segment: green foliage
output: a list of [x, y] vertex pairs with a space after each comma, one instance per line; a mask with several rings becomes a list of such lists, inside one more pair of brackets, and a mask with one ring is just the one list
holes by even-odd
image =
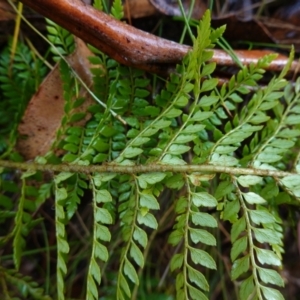
[[181, 271], [177, 274], [176, 281], [176, 289], [177, 297], [181, 299], [208, 299], [204, 292], [209, 291], [209, 285], [203, 273], [199, 271], [198, 265], [211, 269], [216, 269], [216, 264], [214, 260], [208, 252], [199, 248], [200, 244], [212, 246], [216, 246], [216, 240], [214, 236], [205, 229], [203, 229], [199, 226], [213, 228], [217, 226], [216, 220], [210, 215], [205, 212], [201, 212], [201, 207], [215, 207], [217, 203], [216, 199], [212, 196], [205, 192], [191, 192], [196, 188], [192, 186], [188, 180], [186, 182], [188, 193], [186, 197], [181, 197], [177, 202], [175, 210], [178, 215], [174, 229], [169, 238], [169, 243], [175, 246], [182, 242], [182, 252], [174, 255], [171, 261], [171, 271], [179, 269]]
[[[13, 230], [0, 229], [0, 245], [5, 248], [12, 240], [13, 250], [11, 257], [15, 265], [9, 269], [0, 266], [0, 276], [8, 287], [15, 282], [22, 298], [48, 299], [45, 293], [30, 279], [17, 273], [27, 248], [26, 239], [32, 228], [41, 221], [35, 216], [46, 200], [53, 197], [56, 260], [56, 283], [51, 291], [55, 299], [66, 299], [66, 282], [77, 269], [71, 263], [74, 245], [69, 230], [82, 212], [82, 207], [88, 202], [89, 214], [81, 226], [86, 228], [84, 260], [86, 275], [85, 299], [137, 299], [138, 284], [142, 289], [146, 276], [142, 272], [151, 268], [148, 255], [155, 237], [168, 221], [168, 236], [163, 246], [171, 248], [170, 269], [175, 279], [169, 294], [179, 299], [210, 299], [213, 283], [212, 276], [220, 266], [217, 246], [220, 242], [216, 234], [219, 222], [225, 222], [230, 226], [231, 250], [231, 280], [238, 282], [240, 299], [284, 299], [279, 290], [285, 284], [279, 272], [282, 265], [284, 225], [280, 212], [281, 204], [299, 206], [300, 162], [299, 146], [300, 100], [300, 80], [293, 86], [284, 79], [290, 64], [277, 76], [271, 79], [266, 87], [260, 87], [258, 81], [263, 78], [266, 68], [274, 58], [274, 54], [264, 57], [255, 65], [245, 66], [220, 87], [213, 73], [217, 65], [211, 61], [214, 46], [224, 31], [224, 27], [214, 30], [210, 27], [210, 15], [208, 11], [197, 27], [198, 32], [191, 50], [167, 81], [156, 79], [159, 89], [154, 88], [152, 78], [142, 71], [123, 66], [93, 48], [94, 56], [90, 58], [94, 83], [92, 93], [106, 105], [95, 103], [88, 108], [86, 113], [79, 113], [74, 110], [85, 102], [78, 92], [83, 86], [64, 60], [60, 60], [60, 70], [64, 93], [64, 114], [51, 149], [44, 157], [35, 158], [39, 164], [48, 163], [62, 168], [54, 174], [51, 182], [44, 179], [41, 172], [29, 170], [20, 175], [7, 168], [0, 168], [0, 222]], [[72, 35], [48, 20], [49, 40], [63, 56], [71, 53], [74, 45]], [[7, 102], [14, 98], [12, 84], [20, 82], [21, 87], [28, 79], [16, 73], [8, 83], [4, 69], [8, 64], [7, 53], [0, 62], [0, 89]], [[125, 173], [95, 171], [94, 166], [125, 167]], [[114, 1], [111, 12], [119, 20], [123, 13], [121, 1]], [[0, 136], [4, 141], [12, 127], [5, 121]], [[22, 108], [12, 108], [13, 113], [20, 116], [24, 109], [24, 103]], [[105, 2], [97, 1], [94, 6], [102, 10]], [[146, 172], [134, 172], [137, 166], [145, 167]], [[76, 123], [87, 117], [88, 112], [90, 117], [85, 123]], [[124, 120], [126, 125], [113, 115], [112, 111]], [[78, 167], [78, 172], [70, 171], [72, 166]], [[36, 72], [32, 78], [39, 79], [40, 73]], [[7, 297], [13, 297], [14, 293], [7, 291]], [[200, 169], [203, 165], [207, 168], [205, 173]], [[191, 163], [199, 169], [190, 169]], [[268, 170], [273, 171], [271, 175], [263, 172]], [[162, 271], [155, 265], [155, 272]], [[126, 166], [134, 171], [126, 171]]]
[[[108, 190], [104, 188], [109, 180], [113, 179], [115, 175], [108, 174], [110, 175], [95, 175], [91, 180], [91, 184], [93, 191], [93, 213], [94, 217], [93, 230], [93, 243], [91, 256], [89, 266], [87, 280], [87, 299], [97, 299], [99, 298], [97, 285], [100, 285], [101, 279], [101, 272], [98, 260], [105, 262], [108, 260], [109, 256], [107, 248], [102, 242], [110, 242], [111, 238], [111, 234], [107, 226], [113, 223], [113, 219], [108, 209], [104, 207], [105, 203], [112, 203], [112, 197]], [[103, 207], [97, 206], [102, 204]]]
[[55, 181], [55, 213], [56, 211], [55, 220], [56, 233], [57, 247], [57, 269], [56, 273], [57, 277], [57, 295], [58, 299], [64, 299], [64, 277], [67, 273], [67, 269], [65, 257], [67, 253], [68, 254], [70, 247], [67, 241], [66, 233], [65, 228], [65, 215], [64, 204], [68, 196], [66, 188], [63, 186], [64, 180], [73, 175], [72, 174], [66, 173], [61, 173], [56, 176]]
[[53, 59], [55, 61], [59, 61], [61, 58], [61, 56], [65, 56], [72, 53], [75, 47], [74, 39], [73, 35], [68, 32], [67, 30], [61, 27], [52, 21], [48, 19], [46, 19], [47, 25], [48, 36], [47, 36], [49, 40], [55, 47], [56, 48], [52, 47], [50, 49], [53, 54], [54, 54]]
[[[277, 267], [281, 267], [282, 238], [283, 238], [280, 218], [273, 215], [268, 208], [262, 205], [268, 203], [260, 195], [253, 192], [244, 193], [240, 191], [238, 186], [237, 198], [233, 200], [239, 203], [242, 213], [242, 217], [233, 222], [231, 234], [233, 245], [231, 251], [231, 258], [233, 262], [231, 276], [234, 281], [242, 275], [244, 279], [240, 289], [240, 298], [245, 299], [252, 297], [262, 299], [262, 295], [268, 300], [270, 293], [275, 293], [277, 299], [284, 299], [279, 291], [269, 288], [268, 283], [281, 287], [285, 286], [283, 280], [277, 271], [269, 268], [269, 266]], [[271, 250], [262, 248], [262, 245], [268, 244]], [[240, 182], [239, 177], [236, 181]], [[252, 186], [251, 182], [248, 186]], [[248, 254], [244, 255], [245, 251]], [[254, 205], [255, 209], [251, 206]], [[247, 274], [245, 279], [245, 273]]]
[[101, 0], [95, 0], [93, 4], [93, 6], [97, 9], [101, 11], [103, 11], [103, 1]]
[[18, 290], [21, 295], [25, 299], [29, 299], [44, 300], [50, 300], [52, 299], [48, 296], [44, 295], [44, 293], [43, 289], [39, 288], [36, 283], [31, 278], [27, 276], [23, 276], [20, 274], [16, 272], [11, 270], [7, 270], [1, 267], [0, 266], [0, 271], [1, 279], [2, 277], [5, 281], [5, 288], [3, 285], [4, 280], [2, 283], [3, 293], [1, 293], [1, 296], [5, 299], [10, 299], [11, 295], [6, 292], [12, 287]]
[[6, 156], [6, 150], [11, 151], [15, 144], [17, 133], [16, 134], [17, 125], [20, 121], [29, 100], [38, 87], [46, 73], [46, 69], [41, 60], [37, 58], [26, 44], [19, 42], [13, 60], [11, 60], [11, 47], [10, 43], [4, 48], [0, 54], [0, 137], [0, 156]]
[[121, 20], [124, 16], [123, 5], [121, 0], [114, 0], [112, 6], [111, 10], [112, 16], [113, 16], [117, 19]]

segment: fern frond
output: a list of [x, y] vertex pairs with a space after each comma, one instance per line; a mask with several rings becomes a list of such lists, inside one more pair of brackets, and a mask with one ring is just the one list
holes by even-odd
[[73, 52], [75, 48], [75, 44], [73, 35], [71, 34], [65, 29], [61, 27], [49, 19], [45, 19], [48, 25], [46, 26], [48, 33], [47, 37], [52, 44], [55, 45], [55, 48], [51, 47], [51, 51], [54, 55], [53, 60], [57, 62], [61, 59], [61, 56], [66, 56], [72, 53]]
[[93, 4], [93, 8], [94, 7], [99, 10], [102, 11], [103, 11], [104, 7], [103, 6], [103, 0], [95, 0]]
[[[277, 78], [273, 78], [265, 89], [258, 90], [252, 97], [246, 108], [244, 107], [240, 113], [236, 115], [232, 123], [228, 122], [224, 128], [226, 133], [220, 138], [219, 139], [220, 133], [216, 132], [215, 138], [218, 139], [211, 150], [210, 159], [209, 158], [211, 164], [221, 164], [229, 166], [236, 166], [239, 162], [232, 154], [235, 150], [239, 148], [239, 145], [254, 133], [262, 129], [262, 124], [269, 120], [270, 117], [266, 114], [266, 111], [275, 107], [277, 103], [274, 99], [278, 99], [284, 94], [280, 90], [287, 85], [287, 81], [282, 78], [285, 74], [285, 70], [283, 70], [281, 75]], [[258, 64], [259, 67], [265, 65], [266, 61], [268, 64], [268, 58], [263, 58]], [[241, 91], [239, 87], [241, 93], [249, 93], [249, 90], [243, 87]], [[232, 86], [234, 86], [234, 79], [232, 82]], [[250, 69], [256, 68], [253, 65]], [[224, 116], [225, 119], [229, 117]], [[222, 87], [221, 94], [222, 94]]]
[[[37, 283], [34, 281], [28, 276], [23, 276], [22, 274], [18, 273], [14, 270], [8, 270], [0, 266], [0, 275], [7, 284], [9, 286], [11, 286], [19, 292], [19, 295], [23, 297], [23, 299], [29, 299], [29, 296], [31, 299], [42, 300], [51, 300], [51, 297], [45, 294], [43, 289], [39, 287]], [[10, 299], [16, 295], [14, 294], [9, 293], [7, 288], [6, 292], [5, 290], [1, 291], [1, 296], [6, 297], [6, 299]], [[1, 287], [3, 287], [3, 280], [1, 283]]]
[[112, 197], [108, 190], [104, 189], [103, 186], [107, 181], [112, 179], [115, 175], [101, 176], [96, 175], [91, 179], [91, 183], [93, 191], [93, 210], [94, 214], [93, 235], [92, 251], [89, 266], [87, 280], [87, 299], [93, 300], [99, 298], [97, 285], [100, 285], [101, 279], [101, 271], [98, 262], [98, 260], [105, 262], [108, 260], [108, 251], [106, 247], [101, 243], [105, 242], [109, 242], [111, 239], [111, 235], [109, 229], [105, 226], [112, 224], [113, 219], [110, 213], [106, 208], [98, 206], [112, 201]]
[[137, 273], [134, 266], [131, 261], [133, 260], [136, 265], [140, 268], [144, 268], [144, 255], [142, 251], [147, 247], [148, 240], [146, 232], [142, 227], [147, 227], [156, 230], [158, 225], [155, 217], [150, 210], [158, 210], [160, 206], [155, 195], [159, 195], [161, 191], [158, 184], [164, 179], [166, 175], [162, 173], [148, 173], [136, 177], [132, 185], [127, 184], [119, 188], [124, 193], [120, 194], [120, 199], [123, 203], [120, 206], [120, 215], [122, 223], [122, 233], [125, 244], [122, 250], [121, 259], [117, 287], [117, 299], [124, 299], [125, 295], [131, 298], [131, 293], [127, 279], [128, 278], [133, 284], [138, 285], [139, 281]]
[[132, 189], [132, 183], [129, 188], [128, 192], [123, 189], [124, 192], [121, 194], [119, 199], [122, 203], [119, 207], [119, 211], [122, 224], [122, 238], [124, 241], [124, 246], [122, 249], [119, 269], [118, 276], [116, 296], [117, 299], [124, 299], [127, 297], [131, 298], [131, 293], [127, 279], [129, 279], [133, 284], [138, 285], [139, 281], [136, 270], [132, 264], [129, 259], [129, 252], [131, 247], [131, 243], [133, 242], [134, 229], [137, 222], [138, 206], [138, 196]]
[[[65, 103], [64, 106], [64, 116], [61, 121], [61, 126], [56, 133], [56, 137], [55, 141], [52, 146], [52, 151], [54, 151], [58, 148], [75, 153], [78, 151], [78, 146], [80, 139], [77, 134], [72, 134], [72, 130], [70, 135], [68, 132], [68, 128], [72, 126], [76, 122], [80, 121], [86, 116], [86, 112], [77, 112], [73, 111], [79, 106], [82, 105], [85, 99], [80, 98], [78, 92], [80, 88], [80, 85], [76, 79], [72, 76], [72, 72], [67, 64], [64, 60], [60, 60], [60, 66], [61, 76], [63, 83], [63, 95]], [[64, 158], [62, 159], [69, 162], [72, 160], [71, 159], [67, 160]]]
[[112, 16], [119, 20], [121, 20], [124, 16], [123, 5], [121, 0], [114, 0], [112, 6], [111, 10]]
[[14, 236], [13, 246], [14, 248], [14, 263], [17, 271], [18, 270], [19, 270], [21, 258], [21, 253], [25, 245], [25, 240], [22, 234], [23, 222], [24, 207], [25, 197], [25, 190], [26, 184], [23, 176], [22, 187], [21, 196], [19, 202], [17, 213], [15, 217], [15, 225], [13, 234]]
[[[204, 267], [212, 269], [216, 269], [216, 265], [214, 259], [205, 251], [198, 248], [199, 243], [212, 246], [216, 246], [216, 241], [213, 235], [206, 230], [199, 228], [199, 225], [209, 227], [216, 227], [218, 222], [209, 214], [200, 211], [200, 207], [213, 207], [217, 205], [216, 199], [211, 195], [205, 192], [193, 192], [189, 181], [186, 179], [187, 195], [179, 199], [176, 206], [176, 211], [177, 215], [176, 222], [174, 229], [169, 238], [169, 242], [174, 246], [178, 245], [182, 242], [182, 252], [174, 255], [171, 261], [171, 271], [180, 270], [176, 278], [176, 290], [178, 299], [208, 299], [204, 292], [209, 291], [209, 285], [204, 275], [194, 266], [198, 264]], [[191, 240], [193, 246], [189, 244]], [[194, 263], [190, 264], [190, 259]]]
[[13, 148], [17, 137], [17, 125], [20, 121], [23, 115], [25, 109], [30, 98], [38, 88], [42, 80], [46, 73], [46, 68], [39, 59], [32, 55], [30, 48], [23, 43], [19, 42], [16, 49], [13, 62], [11, 62], [10, 55], [10, 44], [2, 50], [0, 57], [0, 95], [1, 99], [0, 104], [0, 154], [6, 155], [4, 151], [8, 151]]
[[[276, 98], [271, 102], [277, 106], [276, 110], [278, 117], [279, 122], [270, 121], [266, 128], [262, 134], [264, 137], [264, 141], [260, 142], [259, 149], [252, 148], [251, 151], [255, 153], [252, 159], [251, 165], [255, 167], [272, 168], [281, 168], [281, 162], [283, 159], [283, 152], [285, 156], [289, 155], [289, 151], [295, 144], [297, 136], [293, 137], [290, 136], [290, 132], [292, 133], [290, 126], [299, 124], [298, 118], [299, 118], [298, 106], [299, 100], [298, 96], [294, 95], [289, 95], [289, 101], [287, 101], [286, 105], [280, 104], [278, 102], [277, 97], [283, 96], [283, 92], [282, 94], [275, 94]], [[286, 90], [290, 89], [289, 85]]]
[[[242, 192], [236, 183], [244, 183], [243, 178], [237, 178], [235, 182], [237, 193], [237, 197], [235, 201], [239, 203], [243, 216], [234, 221], [231, 232], [232, 241], [233, 245], [231, 251], [231, 258], [233, 263], [231, 276], [234, 281], [241, 276], [246, 276], [242, 283], [240, 290], [240, 296], [243, 300], [251, 297], [268, 299], [270, 293], [276, 294], [278, 299], [283, 299], [281, 293], [277, 290], [269, 288], [267, 284], [271, 283], [280, 287], [284, 286], [284, 282], [277, 271], [266, 267], [265, 264], [275, 267], [281, 266], [281, 258], [276, 250], [282, 245], [282, 233], [275, 229], [275, 224], [279, 221], [262, 205], [266, 204], [266, 200], [259, 195], [253, 192]], [[269, 250], [261, 248], [261, 244], [267, 244], [274, 250]], [[255, 209], [251, 208], [255, 204]], [[242, 254], [247, 251], [246, 255]]]
[[67, 190], [63, 185], [64, 181], [73, 175], [70, 173], [61, 173], [54, 177], [55, 189], [55, 213], [56, 211], [55, 220], [57, 247], [57, 295], [58, 299], [64, 299], [64, 278], [67, 272], [66, 257], [70, 249], [67, 239], [65, 227], [65, 202], [68, 196]]
[[15, 215], [15, 222], [14, 229], [12, 233], [13, 239], [13, 247], [14, 253], [13, 257], [16, 270], [19, 270], [23, 250], [26, 244], [26, 237], [30, 230], [42, 220], [40, 219], [33, 220], [32, 214], [38, 207], [37, 203], [29, 199], [32, 197], [36, 198], [38, 192], [36, 187], [27, 185], [26, 179], [34, 175], [35, 171], [28, 171], [23, 173], [21, 177], [22, 182], [20, 198], [19, 198], [17, 211]]
[[[178, 74], [172, 74], [169, 82], [166, 87], [156, 98], [156, 103], [164, 109], [159, 113], [153, 121], [148, 120], [143, 127], [131, 129], [128, 133], [128, 136], [133, 138], [127, 144], [126, 150], [120, 154], [116, 161], [119, 163], [127, 159], [136, 159], [136, 157], [142, 157], [142, 153], [147, 153], [145, 146], [153, 140], [157, 140], [156, 136], [160, 133], [161, 138], [158, 144], [152, 146], [149, 154], [155, 156], [164, 163], [171, 164], [185, 163], [181, 157], [185, 152], [189, 151], [190, 147], [183, 144], [197, 139], [197, 135], [205, 126], [200, 122], [212, 116], [212, 113], [207, 111], [199, 111], [200, 107], [209, 106], [205, 104], [209, 101], [218, 102], [218, 97], [213, 94], [206, 100], [205, 96], [200, 99], [199, 106], [192, 105], [191, 110], [189, 115], [184, 117], [184, 123], [181, 129], [176, 132], [172, 132], [172, 127], [166, 130], [172, 124], [176, 126], [174, 118], [179, 117], [183, 114], [184, 107], [192, 97], [197, 104], [201, 93], [205, 93], [215, 88], [217, 81], [214, 79], [205, 80], [201, 83], [202, 78], [211, 74], [216, 66], [213, 63], [202, 66], [203, 63], [210, 59], [212, 55], [212, 51], [207, 51], [205, 47], [212, 46], [212, 41], [208, 38], [211, 35], [209, 14], [201, 22], [199, 32], [201, 37], [195, 41], [194, 50], [190, 52], [184, 61], [183, 65], [177, 68]], [[214, 36], [214, 42], [216, 41], [221, 31]], [[171, 140], [167, 137], [172, 136]]]

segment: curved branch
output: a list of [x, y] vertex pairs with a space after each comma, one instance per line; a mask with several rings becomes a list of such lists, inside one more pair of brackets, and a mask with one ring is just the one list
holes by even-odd
[[[50, 19], [66, 29], [86, 42], [92, 45], [124, 65], [131, 66], [155, 73], [166, 74], [173, 70], [176, 64], [179, 63], [190, 48], [189, 46], [176, 43], [137, 29], [106, 14], [93, 8], [93, 7], [84, 3], [79, 0], [20, 0], [25, 4], [44, 16]], [[256, 63], [259, 58], [271, 52], [255, 50], [253, 51], [234, 51], [242, 64]], [[219, 65], [233, 65], [235, 64], [227, 53], [221, 50], [214, 50], [213, 60]], [[286, 65], [288, 58], [280, 54], [272, 63], [269, 67], [270, 70], [277, 71], [281, 70]], [[300, 68], [298, 62], [293, 62], [291, 70], [298, 70]]]

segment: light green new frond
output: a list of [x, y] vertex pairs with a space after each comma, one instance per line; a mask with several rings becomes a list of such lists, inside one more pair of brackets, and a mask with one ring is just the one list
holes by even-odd
[[[205, 49], [211, 44], [210, 36], [211, 32], [210, 25], [210, 17], [207, 13], [204, 19], [200, 23], [199, 33], [201, 37], [197, 38], [194, 43], [194, 48], [184, 59], [183, 65], [177, 67], [177, 74], [172, 74], [170, 80], [165, 89], [157, 96], [155, 100], [159, 107], [162, 107], [162, 111], [153, 110], [152, 116], [157, 118], [149, 120], [142, 125], [136, 122], [135, 128], [128, 131], [128, 137], [132, 138], [127, 144], [127, 148], [119, 156], [116, 161], [119, 163], [126, 159], [134, 160], [149, 152], [144, 147], [155, 139], [158, 135], [160, 138], [159, 142], [153, 146], [149, 153], [155, 161], [155, 157], [164, 163], [169, 164], [185, 163], [181, 156], [191, 149], [185, 143], [197, 139], [197, 133], [201, 132], [205, 126], [202, 121], [211, 117], [212, 113], [208, 112], [205, 106], [205, 99], [199, 99], [201, 93], [208, 93], [216, 87], [217, 83], [216, 79], [201, 80], [210, 75], [215, 70], [215, 64], [206, 62], [212, 57], [213, 51]], [[182, 127], [174, 132], [172, 128], [176, 126], [176, 118], [182, 118], [184, 122]], [[192, 101], [194, 102], [190, 109], [189, 115], [184, 115], [185, 106]], [[214, 103], [218, 101], [218, 97], [213, 94], [206, 102], [211, 99]], [[214, 40], [219, 36], [220, 32], [214, 36]], [[146, 111], [151, 111], [148, 106]], [[172, 135], [172, 139], [168, 138]], [[131, 123], [134, 120], [130, 119]]]
[[218, 41], [223, 35], [226, 29], [226, 25], [222, 25], [221, 27], [215, 29], [211, 29], [210, 40], [211, 38], [212, 46], [214, 46], [214, 44], [218, 42]]
[[[180, 117], [184, 122], [177, 130], [173, 132], [172, 138], [164, 141], [160, 143], [160, 151], [158, 159], [167, 164], [171, 164], [184, 163], [182, 155], [189, 151], [191, 147], [187, 145], [188, 142], [195, 141], [201, 133], [205, 127], [204, 121], [212, 117], [213, 112], [207, 110], [206, 106], [218, 103], [218, 98], [212, 91], [210, 96], [205, 95], [201, 97], [202, 94], [206, 94], [211, 91], [217, 86], [217, 79], [205, 79], [213, 73], [216, 66], [214, 63], [206, 62], [211, 58], [213, 51], [205, 49], [211, 44], [210, 37], [211, 32], [210, 25], [210, 17], [208, 12], [200, 23], [198, 36], [194, 43], [194, 49], [185, 57], [183, 68], [187, 70], [182, 74], [180, 88], [176, 98], [172, 102], [172, 107], [165, 112], [165, 117], [169, 119], [176, 117]], [[184, 103], [190, 103], [189, 113], [186, 113], [186, 108], [182, 107], [181, 103], [184, 99]], [[210, 104], [205, 104], [210, 101]]]
[[119, 20], [121, 20], [124, 16], [123, 5], [121, 0], [114, 0], [112, 6], [111, 10], [112, 16]]
[[290, 69], [294, 59], [295, 55], [295, 50], [294, 46], [291, 46], [291, 49], [288, 60], [281, 72], [280, 71], [279, 78], [283, 79], [288, 73]]
[[95, 0], [93, 4], [93, 8], [94, 7], [99, 10], [102, 11], [103, 11], [104, 7], [103, 6], [103, 2], [102, 4], [103, 0]]

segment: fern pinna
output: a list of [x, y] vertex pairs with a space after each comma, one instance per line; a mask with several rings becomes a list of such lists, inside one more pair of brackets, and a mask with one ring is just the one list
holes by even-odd
[[[281, 276], [284, 231], [279, 208], [281, 204], [299, 205], [299, 148], [299, 80], [293, 85], [284, 80], [290, 64], [264, 88], [257, 84], [275, 55], [264, 56], [256, 65], [245, 66], [225, 84], [218, 86], [218, 79], [213, 76], [216, 65], [210, 61], [214, 46], [224, 31], [224, 27], [214, 30], [210, 27], [210, 15], [208, 11], [197, 27], [197, 37], [193, 37], [193, 48], [166, 81], [155, 79], [162, 88], [158, 93], [149, 76], [142, 71], [122, 66], [91, 46], [94, 55], [90, 59], [94, 85], [89, 92], [96, 101], [85, 113], [78, 113], [74, 110], [86, 100], [79, 96], [78, 90], [86, 87], [62, 57], [74, 49], [74, 41], [70, 34], [49, 21], [47, 26], [55, 60], [59, 61], [65, 101], [64, 116], [51, 149], [44, 157], [39, 157], [17, 181], [18, 176], [12, 177], [12, 165], [1, 167], [0, 186], [1, 222], [13, 222], [13, 230], [7, 233], [1, 232], [1, 245], [5, 246], [12, 239], [14, 268], [0, 267], [0, 273], [7, 288], [15, 283], [22, 298], [49, 299], [48, 293], [59, 299], [69, 298], [65, 283], [77, 273], [78, 262], [73, 264], [72, 256], [83, 255], [86, 275], [83, 291], [85, 299], [138, 299], [146, 279], [141, 270], [149, 268], [149, 252], [162, 225], [169, 219], [168, 243], [173, 252], [168, 264], [174, 284], [168, 292], [178, 299], [210, 299], [213, 283], [212, 276], [221, 265], [218, 256], [219, 247], [218, 226], [224, 222], [230, 227], [231, 251], [231, 279], [238, 286], [237, 299], [283, 299], [280, 289], [285, 284]], [[52, 208], [55, 212], [56, 285], [53, 289], [45, 284], [45, 293], [31, 280], [17, 273], [26, 247], [26, 237], [34, 227], [42, 223], [42, 219], [33, 217], [46, 199], [55, 198]], [[75, 217], [79, 220], [85, 234], [81, 251], [68, 232]], [[83, 222], [80, 216], [86, 197], [91, 198], [88, 218]], [[115, 0], [111, 11], [118, 19], [123, 16], [121, 1]], [[7, 80], [0, 76], [2, 95], [9, 97]], [[41, 170], [53, 171], [53, 181], [45, 183]], [[6, 145], [1, 151], [15, 160], [22, 160], [14, 153], [8, 153]], [[90, 116], [83, 126], [76, 122], [85, 119], [88, 112]], [[103, 9], [102, 1], [95, 1], [96, 7]], [[14, 293], [5, 288], [7, 299]], [[11, 199], [11, 194], [18, 200], [16, 206]], [[18, 167], [26, 169], [26, 163]], [[17, 183], [22, 187], [19, 193]], [[0, 71], [5, 63], [3, 58]]]

